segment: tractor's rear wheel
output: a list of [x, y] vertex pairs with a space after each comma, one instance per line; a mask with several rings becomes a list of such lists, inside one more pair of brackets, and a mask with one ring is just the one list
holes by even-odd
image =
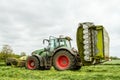
[[30, 70], [34, 70], [39, 69], [39, 63], [38, 59], [34, 56], [29, 56], [26, 61], [26, 65], [25, 63], [26, 68]]
[[61, 50], [59, 51], [54, 55], [53, 60], [53, 65], [56, 70], [65, 70], [72, 69], [73, 68], [75, 63], [75, 59], [73, 55], [69, 52], [65, 50]]

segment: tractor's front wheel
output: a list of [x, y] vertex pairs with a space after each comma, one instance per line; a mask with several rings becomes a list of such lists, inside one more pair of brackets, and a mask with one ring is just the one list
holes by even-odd
[[54, 55], [53, 60], [53, 65], [56, 70], [63, 70], [72, 69], [74, 67], [75, 61], [74, 63], [75, 59], [74, 56], [69, 52], [65, 50], [61, 50], [59, 51]]
[[34, 56], [29, 56], [26, 61], [25, 67], [30, 70], [34, 70], [39, 69], [39, 63], [38, 59]]

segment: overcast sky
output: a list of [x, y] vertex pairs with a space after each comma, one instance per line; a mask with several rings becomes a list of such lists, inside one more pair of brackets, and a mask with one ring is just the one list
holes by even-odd
[[119, 48], [120, 50], [120, 21], [120, 0], [72, 0], [0, 0], [0, 47], [1, 49], [3, 44], [9, 44], [12, 48], [15, 53], [26, 52], [27, 54], [31, 54], [31, 52], [37, 49], [39, 49], [43, 47], [42, 41], [44, 38], [48, 38], [51, 35], [56, 37], [60, 35], [71, 36], [71, 38], [73, 38], [72, 44], [75, 48], [76, 46], [76, 32], [78, 25], [78, 23], [83, 22], [94, 22], [94, 24], [100, 24], [104, 26], [108, 32], [110, 37], [110, 56], [116, 56], [120, 57]]

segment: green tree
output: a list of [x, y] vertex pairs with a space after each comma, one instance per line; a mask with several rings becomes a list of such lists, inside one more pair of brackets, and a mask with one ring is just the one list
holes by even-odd
[[13, 51], [10, 45], [3, 45], [2, 52], [3, 53], [7, 54], [11, 54]]
[[6, 58], [7, 58], [11, 55], [13, 51], [10, 45], [3, 45], [1, 53], [1, 59], [6, 60]]

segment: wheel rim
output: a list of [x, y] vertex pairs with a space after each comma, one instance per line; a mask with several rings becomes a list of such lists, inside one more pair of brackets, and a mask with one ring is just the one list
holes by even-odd
[[34, 69], [35, 67], [35, 61], [33, 60], [29, 60], [27, 65], [28, 65], [29, 70], [30, 69]]
[[69, 65], [70, 61], [69, 63], [69, 58], [67, 56], [63, 55], [62, 55], [58, 57], [57, 60], [57, 66], [61, 69], [67, 69]]

